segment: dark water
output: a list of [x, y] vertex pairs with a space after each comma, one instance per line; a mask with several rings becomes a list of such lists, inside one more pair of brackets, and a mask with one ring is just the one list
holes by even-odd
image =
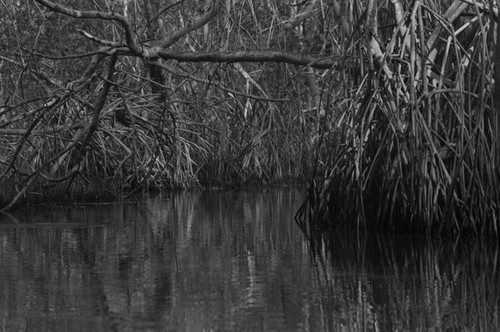
[[141, 202], [42, 209], [0, 217], [0, 331], [276, 331], [415, 331], [473, 330], [494, 331], [500, 328], [498, 248], [479, 243], [430, 243], [413, 238], [370, 236], [366, 237], [334, 236], [314, 248], [316, 253], [312, 255], [310, 245], [292, 219], [303, 198], [300, 189], [282, 188], [262, 191], [226, 191], [207, 193], [184, 193], [152, 198]]

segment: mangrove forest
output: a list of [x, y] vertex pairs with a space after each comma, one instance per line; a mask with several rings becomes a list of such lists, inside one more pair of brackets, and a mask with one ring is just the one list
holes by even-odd
[[447, 235], [466, 234], [500, 236], [500, 49], [499, 0], [202, 0], [92, 0], [0, 0], [0, 209], [5, 211], [37, 203], [104, 200], [142, 192], [298, 183], [307, 184], [307, 197], [296, 215], [296, 222], [310, 238], [338, 229]]

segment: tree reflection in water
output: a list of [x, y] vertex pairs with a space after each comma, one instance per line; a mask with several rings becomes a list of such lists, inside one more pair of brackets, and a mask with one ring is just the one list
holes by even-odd
[[499, 327], [497, 249], [478, 243], [464, 245], [452, 243], [433, 244], [413, 238], [372, 236], [363, 237], [335, 234], [311, 244], [293, 221], [293, 216], [304, 197], [301, 188], [274, 188], [257, 191], [223, 191], [204, 193], [179, 193], [145, 199], [137, 202], [38, 209], [0, 217], [0, 321], [4, 330], [97, 331], [119, 330], [304, 330], [309, 331], [366, 330], [409, 330], [450, 329], [495, 330]]
[[318, 274], [322, 289], [323, 296], [333, 297], [337, 300], [325, 302], [334, 305], [326, 310], [329, 314], [324, 316], [328, 326], [338, 329], [372, 331], [451, 330], [494, 331], [500, 328], [499, 305], [500, 301], [498, 265], [498, 244], [475, 241], [430, 241], [422, 237], [406, 235], [390, 235], [372, 234], [358, 235], [338, 232], [327, 235], [309, 234], [311, 251], [317, 262]]

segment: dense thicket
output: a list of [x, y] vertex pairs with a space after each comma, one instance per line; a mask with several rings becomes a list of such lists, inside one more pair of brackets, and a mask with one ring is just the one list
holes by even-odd
[[1, 6], [2, 52], [1, 56], [0, 164], [3, 205], [8, 207], [23, 198], [60, 194], [100, 194], [146, 188], [165, 188], [252, 183], [267, 183], [312, 177], [308, 201], [299, 215], [301, 222], [312, 229], [328, 230], [336, 226], [446, 232], [465, 230], [497, 233], [498, 203], [499, 118], [495, 101], [495, 60], [497, 8], [493, 2], [453, 1], [322, 0], [288, 1], [216, 0], [212, 1], [98, 0], [92, 2], [35, 0], [26, 2], [2, 1]]
[[[99, 194], [144, 188], [164, 188], [280, 182], [297, 179], [304, 180], [312, 165], [313, 146], [317, 137], [319, 88], [314, 70], [298, 65], [321, 59], [320, 53], [325, 47], [330, 27], [325, 27], [325, 20], [333, 15], [331, 10], [320, 12], [303, 4], [237, 1], [140, 1], [57, 1], [1, 2], [1, 33], [9, 38], [3, 40], [0, 127], [1, 150], [0, 159], [3, 204], [25, 197], [77, 194]], [[211, 59], [190, 59], [202, 55]]]
[[[380, 46], [380, 53], [377, 47], [372, 47], [371, 52], [355, 52], [360, 56], [366, 56], [366, 65], [360, 65], [355, 77], [357, 81], [337, 104], [335, 123], [341, 131], [340, 144], [324, 143], [330, 146], [330, 155], [321, 161], [327, 168], [317, 173], [310, 187], [308, 201], [300, 210], [298, 216], [300, 224], [312, 236], [328, 234], [329, 230], [340, 227], [361, 230], [371, 229], [438, 234], [468, 233], [498, 235], [499, 197], [499, 103], [494, 101], [500, 94], [494, 75], [495, 61], [499, 61], [495, 37], [497, 33], [497, 7], [492, 4], [467, 1], [417, 1], [406, 3], [395, 1], [387, 9], [393, 14], [380, 17], [381, 10], [358, 11], [359, 15], [366, 13], [367, 28], [372, 30], [372, 40], [351, 39], [351, 49], [369, 49], [368, 43]], [[324, 130], [329, 134], [334, 124]]]

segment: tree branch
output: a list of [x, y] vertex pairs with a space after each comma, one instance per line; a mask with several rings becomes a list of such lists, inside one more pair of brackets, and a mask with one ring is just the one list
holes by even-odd
[[152, 41], [144, 43], [143, 46], [147, 46], [143, 50], [144, 57], [148, 58], [152, 58], [157, 57], [160, 52], [165, 49], [170, 47], [183, 37], [192, 31], [196, 30], [202, 27], [209, 22], [212, 18], [216, 16], [219, 8], [218, 0], [213, 0], [212, 6], [211, 10], [206, 13], [200, 19], [178, 31], [160, 41]]
[[119, 42], [114, 42], [98, 38], [99, 37], [94, 36], [87, 32], [82, 29], [79, 29], [76, 31], [86, 38], [96, 43], [100, 43], [99, 44], [111, 47], [119, 47], [123, 46], [123, 44]]
[[77, 18], [94, 19], [94, 18], [106, 20], [116, 21], [124, 28], [126, 36], [126, 41], [128, 46], [134, 54], [142, 54], [142, 49], [139, 45], [132, 28], [130, 24], [127, 19], [123, 16], [112, 12], [108, 13], [99, 11], [86, 11], [71, 9], [55, 3], [51, 1], [47, 0], [35, 0], [35, 1], [49, 9], [56, 12], [69, 16]]
[[213, 0], [212, 9], [204, 15], [198, 20], [191, 25], [189, 25], [184, 28], [179, 30], [169, 37], [161, 41], [161, 45], [163, 48], [167, 48], [171, 46], [177, 42], [181, 38], [190, 32], [198, 29], [202, 27], [209, 22], [212, 18], [216, 16], [219, 7], [218, 0]]
[[200, 53], [180, 51], [173, 51], [162, 49], [157, 55], [163, 59], [168, 60], [173, 59], [182, 62], [223, 62], [227, 63], [246, 62], [281, 62], [296, 65], [302, 65], [322, 69], [328, 69], [338, 63], [339, 56], [317, 57], [318, 56], [295, 54], [278, 51], [247, 51], [225, 52], [220, 52]]
[[[158, 52], [173, 45], [180, 39], [190, 32], [198, 29], [208, 23], [212, 18], [216, 16], [219, 7], [218, 0], [214, 0], [210, 11], [203, 15], [200, 19], [160, 41], [154, 41], [142, 44], [139, 43], [129, 22], [124, 16], [113, 12], [109, 13], [98, 11], [89, 11], [77, 10], [65, 7], [61, 5], [48, 0], [34, 0], [49, 9], [56, 12], [76, 18], [93, 19], [99, 19], [116, 21], [124, 28], [125, 32], [127, 45], [134, 54], [148, 58], [152, 58], [156, 57]], [[122, 46], [118, 43], [102, 40], [83, 31], [84, 30], [78, 30], [84, 37], [104, 45], [117, 47]]]
[[79, 169], [80, 164], [84, 157], [86, 149], [94, 133], [97, 129], [100, 115], [103, 108], [107, 99], [107, 96], [110, 89], [114, 82], [113, 77], [115, 71], [115, 67], [117, 60], [117, 56], [115, 53], [111, 58], [108, 71], [107, 77], [102, 91], [100, 95], [94, 108], [94, 113], [90, 123], [89, 124], [86, 129], [86, 133], [83, 139], [81, 144], [76, 152], [75, 163], [75, 169]]
[[297, 65], [302, 65], [322, 69], [328, 69], [335, 65], [337, 56], [333, 57], [318, 57], [310, 55], [302, 55], [294, 54], [278, 51], [248, 51], [199, 53], [179, 51], [172, 51], [168, 49], [180, 39], [190, 32], [200, 28], [209, 22], [212, 18], [216, 16], [220, 6], [218, 0], [213, 0], [212, 8], [198, 20], [182, 29], [179, 30], [161, 41], [151, 41], [140, 45], [137, 40], [130, 24], [124, 16], [114, 13], [108, 13], [97, 11], [84, 11], [71, 9], [60, 5], [48, 0], [34, 0], [53, 11], [77, 18], [94, 18], [108, 20], [113, 20], [119, 22], [124, 28], [128, 47], [121, 47], [117, 44], [99, 39], [87, 33], [80, 31], [85, 37], [105, 45], [112, 46], [122, 55], [133, 55], [148, 58], [153, 58], [158, 57], [168, 60], [172, 59], [180, 61], [199, 62], [223, 62], [227, 63], [244, 62], [282, 62]]

